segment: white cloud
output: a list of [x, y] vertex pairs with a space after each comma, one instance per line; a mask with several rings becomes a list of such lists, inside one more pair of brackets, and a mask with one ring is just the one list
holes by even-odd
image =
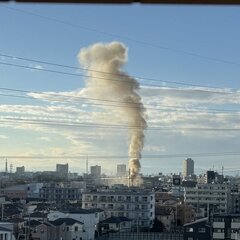
[[45, 136], [40, 136], [42, 137], [38, 137], [37, 139], [48, 142], [51, 142], [51, 139], [49, 137]]
[[0, 139], [8, 139], [8, 136], [2, 135], [0, 135]]
[[[149, 128], [154, 127], [169, 127], [171, 131], [146, 130], [146, 142], [143, 153], [147, 155], [157, 153], [165, 152], [169, 154], [174, 153], [184, 153], [224, 151], [233, 151], [238, 148], [237, 142], [240, 140], [240, 131], [219, 131], [215, 132], [205, 131], [189, 131], [188, 128], [240, 128], [239, 114], [230, 112], [224, 113], [203, 112], [197, 111], [188, 112], [183, 108], [190, 109], [198, 107], [206, 110], [214, 108], [220, 109], [225, 107], [238, 109], [240, 102], [240, 92], [229, 89], [214, 90], [205, 88], [179, 88], [177, 89], [144, 87], [139, 91], [147, 108], [148, 124]], [[60, 155], [64, 156], [97, 155], [107, 156], [116, 155], [127, 155], [128, 149], [128, 134], [127, 130], [114, 129], [105, 129], [59, 126], [39, 124], [29, 124], [25, 122], [16, 122], [6, 121], [1, 123], [1, 127], [10, 128], [23, 131], [27, 134], [33, 131], [40, 136], [34, 138], [47, 142], [51, 139], [51, 147], [39, 149], [29, 146], [26, 154], [32, 155], [36, 154], [53, 156]], [[127, 124], [126, 116], [121, 116], [113, 107], [93, 106], [90, 104], [98, 101], [87, 101], [78, 97], [87, 97], [86, 89], [79, 89], [71, 92], [50, 93], [40, 93], [42, 94], [32, 93], [28, 95], [43, 101], [42, 104], [36, 105], [0, 105], [1, 121], [7, 117], [13, 117], [23, 119], [30, 119], [38, 121], [61, 121], [69, 123], [80, 123]], [[154, 168], [165, 168], [164, 160], [142, 158], [142, 166], [150, 165]], [[127, 163], [128, 159], [119, 159], [112, 161], [107, 158], [100, 161], [92, 158], [92, 164], [103, 164], [107, 162], [109, 169], [113, 168], [117, 161]], [[84, 168], [84, 160], [68, 160], [74, 165], [78, 165]], [[170, 159], [169, 164], [174, 167], [179, 163], [177, 159]], [[55, 138], [65, 143], [59, 146]], [[21, 155], [21, 148], [18, 153]], [[174, 109], [173, 106], [180, 107]], [[158, 110], [153, 108], [162, 108]], [[207, 161], [201, 160], [207, 164]], [[36, 162], [35, 165], [40, 164]]]

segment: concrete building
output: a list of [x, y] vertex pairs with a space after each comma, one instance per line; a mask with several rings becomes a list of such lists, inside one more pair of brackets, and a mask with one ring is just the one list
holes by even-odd
[[16, 174], [19, 175], [23, 175], [25, 172], [25, 167], [23, 166], [19, 167], [16, 167]]
[[26, 199], [28, 194], [27, 185], [23, 184], [21, 185], [15, 185], [0, 189], [0, 195], [4, 195], [10, 198], [11, 199]]
[[36, 183], [32, 182], [34, 183], [28, 183], [27, 186], [27, 197], [30, 198], [39, 198], [40, 194], [40, 190], [43, 186], [43, 183]]
[[84, 192], [82, 198], [82, 205], [84, 209], [99, 208], [104, 209], [108, 218], [113, 216], [118, 217], [128, 217], [126, 218], [134, 219], [133, 224], [137, 225], [143, 228], [147, 228], [152, 227], [155, 216], [155, 194], [152, 192], [147, 190], [135, 188], [127, 188], [123, 189], [119, 189], [101, 190], [93, 192]]
[[231, 193], [230, 202], [231, 202], [230, 213], [232, 213], [239, 214], [240, 212], [240, 192], [233, 192], [235, 193]]
[[56, 171], [59, 175], [61, 177], [66, 177], [64, 178], [68, 177], [69, 168], [68, 163], [64, 164], [56, 164]]
[[214, 213], [228, 213], [230, 205], [230, 186], [227, 184], [197, 184], [195, 188], [185, 188], [184, 199], [185, 199], [185, 203], [192, 205], [196, 210], [197, 216], [199, 217], [200, 216], [205, 217], [203, 216], [208, 216], [209, 212]]
[[40, 199], [43, 199], [52, 202], [52, 201], [57, 202], [64, 200], [78, 200], [82, 197], [81, 196], [82, 189], [77, 186], [73, 186], [63, 183], [52, 183], [48, 184], [44, 184], [42, 188], [40, 189], [39, 194]]
[[184, 160], [183, 163], [183, 177], [186, 178], [189, 176], [194, 174], [194, 161], [190, 158], [188, 158]]
[[117, 167], [117, 176], [120, 177], [127, 176], [127, 172], [128, 174], [126, 164], [118, 164]]
[[100, 178], [101, 176], [101, 166], [95, 165], [96, 166], [91, 166], [90, 169], [90, 173], [92, 178]]
[[212, 229], [212, 239], [215, 240], [223, 239], [226, 240], [235, 239], [239, 239], [240, 237], [240, 214], [218, 214], [213, 216]]

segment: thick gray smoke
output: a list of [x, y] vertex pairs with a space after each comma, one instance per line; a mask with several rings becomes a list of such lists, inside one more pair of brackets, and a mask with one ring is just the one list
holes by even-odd
[[[130, 141], [129, 150], [129, 166], [132, 178], [135, 178], [138, 174], [141, 167], [140, 163], [141, 153], [144, 143], [144, 130], [147, 125], [144, 116], [144, 108], [140, 97], [137, 93], [139, 86], [138, 82], [133, 78], [127, 75], [122, 69], [123, 65], [127, 62], [127, 48], [121, 42], [113, 42], [106, 44], [98, 43], [81, 50], [78, 56], [81, 65], [86, 68], [95, 71], [88, 71], [87, 88], [87, 94], [98, 99], [107, 99], [122, 102], [124, 103], [121, 108], [118, 107], [114, 110], [119, 110], [122, 115], [126, 118], [129, 126]], [[110, 118], [108, 122], [112, 122]]]

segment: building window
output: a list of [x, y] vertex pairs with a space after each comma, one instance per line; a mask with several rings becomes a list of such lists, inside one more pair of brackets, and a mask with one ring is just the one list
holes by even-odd
[[75, 225], [74, 231], [77, 232], [78, 231], [78, 227], [76, 226]]
[[198, 228], [198, 232], [201, 233], [205, 233], [206, 231], [206, 229], [204, 228]]
[[189, 227], [187, 227], [186, 230], [186, 232], [193, 232], [193, 228]]
[[69, 231], [69, 227], [66, 227], [66, 231]]

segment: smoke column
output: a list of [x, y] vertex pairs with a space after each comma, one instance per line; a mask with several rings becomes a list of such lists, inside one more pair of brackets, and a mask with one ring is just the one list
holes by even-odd
[[[121, 102], [121, 108], [117, 107], [113, 111], [119, 111], [126, 120], [128, 122], [130, 142], [129, 147], [129, 165], [131, 177], [132, 179], [137, 177], [141, 167], [140, 163], [141, 153], [144, 143], [144, 130], [147, 126], [145, 119], [144, 108], [140, 97], [136, 91], [139, 89], [139, 84], [135, 79], [127, 75], [122, 69], [123, 65], [128, 61], [128, 51], [125, 45], [119, 42], [112, 42], [107, 44], [98, 43], [83, 49], [79, 52], [78, 57], [80, 63], [83, 67], [95, 71], [87, 71], [88, 77], [86, 84], [87, 84], [86, 91], [87, 95], [93, 97], [100, 99], [107, 99]], [[112, 122], [110, 118], [108, 122]]]

